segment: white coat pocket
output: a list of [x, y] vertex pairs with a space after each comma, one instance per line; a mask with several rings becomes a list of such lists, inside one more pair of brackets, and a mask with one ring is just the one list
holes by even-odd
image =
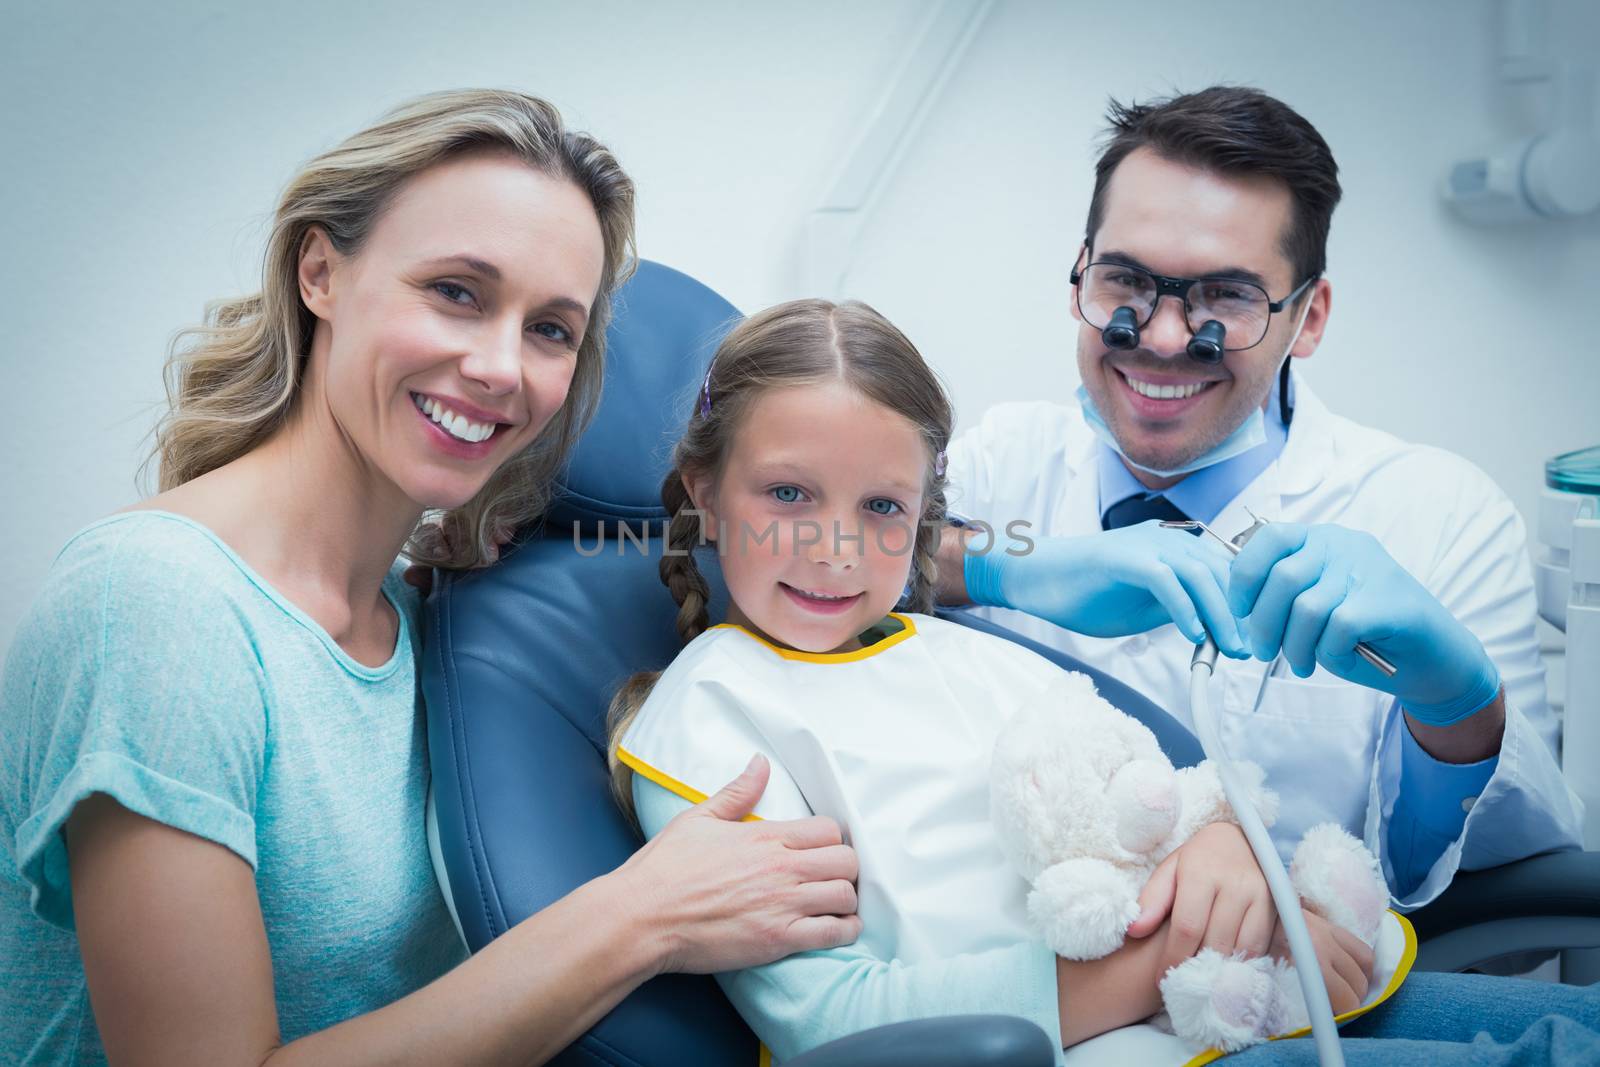
[[1391, 697], [1337, 679], [1320, 670], [1307, 680], [1283, 672], [1264, 679], [1266, 664], [1233, 665], [1225, 674], [1222, 705], [1217, 714], [1220, 737], [1231, 760], [1250, 759], [1268, 770], [1267, 785], [1280, 794], [1279, 818], [1271, 833], [1286, 863], [1306, 829], [1331, 820], [1362, 839], [1381, 713]]

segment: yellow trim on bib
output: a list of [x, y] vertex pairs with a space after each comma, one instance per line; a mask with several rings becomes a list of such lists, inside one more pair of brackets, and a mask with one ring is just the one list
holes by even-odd
[[891, 612], [888, 616], [901, 622], [904, 629], [864, 648], [844, 653], [821, 653], [805, 652], [782, 647], [738, 624], [732, 623], [718, 624], [711, 629], [728, 628], [738, 630], [786, 659], [814, 663], [842, 663], [860, 661], [871, 657], [915, 635], [917, 631], [912, 619], [900, 613]]
[[[645, 762], [619, 745], [617, 751], [618, 760], [635, 772], [672, 793], [695, 804], [703, 803], [709, 796], [683, 783]], [[761, 817], [752, 813], [745, 816], [741, 821], [762, 821]]]
[[[1414, 929], [1405, 916], [1391, 909], [1389, 913], [1395, 916], [1401, 926], [1405, 941], [1405, 946], [1400, 959], [1382, 994], [1370, 1004], [1359, 1007], [1335, 1016], [1335, 1023], [1341, 1024], [1367, 1013], [1385, 1002], [1398, 990], [1410, 971], [1417, 953], [1417, 941]], [[1228, 1054], [1216, 1049], [1209, 1049], [1188, 1061], [1183, 1067], [1197, 1067], [1214, 1062]], [[1311, 1028], [1307, 1026], [1288, 1033], [1272, 1036], [1269, 1040], [1274, 1041], [1301, 1037], [1311, 1034]]]
[[772, 1067], [773, 1062], [771, 1052], [764, 1044], [760, 1044], [760, 1050], [758, 1063], [758, 1067]]

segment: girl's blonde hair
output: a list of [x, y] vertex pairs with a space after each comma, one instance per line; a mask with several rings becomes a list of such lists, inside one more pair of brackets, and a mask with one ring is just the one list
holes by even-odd
[[[809, 299], [780, 304], [745, 319], [728, 334], [715, 353], [698, 405], [673, 453], [673, 463], [662, 483], [662, 500], [670, 517], [659, 575], [679, 607], [675, 626], [685, 645], [708, 628], [710, 588], [695, 559], [693, 550], [704, 543], [700, 517], [685, 487], [684, 479], [719, 478], [735, 435], [752, 405], [768, 388], [838, 381], [905, 418], [920, 430], [928, 449], [922, 512], [917, 521], [906, 610], [923, 613], [933, 608], [936, 576], [935, 556], [945, 511], [945, 478], [939, 458], [946, 450], [953, 430], [953, 411], [941, 383], [908, 339], [889, 321], [865, 303]], [[614, 697], [607, 716], [608, 757], [616, 799], [624, 811], [632, 815], [631, 772], [617, 757], [618, 743], [661, 673], [644, 671], [629, 678]]]
[[156, 428], [153, 460], [158, 460], [162, 492], [238, 459], [282, 428], [293, 411], [316, 320], [299, 298], [298, 261], [308, 229], [319, 226], [341, 254], [357, 253], [385, 208], [408, 181], [430, 167], [463, 153], [487, 150], [510, 153], [541, 173], [570, 181], [587, 194], [598, 218], [604, 245], [604, 270], [565, 403], [531, 444], [500, 467], [475, 497], [460, 507], [433, 514], [414, 533], [406, 553], [417, 562], [451, 568], [477, 567], [495, 558], [494, 536], [540, 514], [548, 503], [553, 477], [596, 407], [602, 379], [604, 347], [613, 289], [633, 266], [634, 185], [610, 152], [590, 135], [566, 129], [558, 111], [544, 100], [511, 91], [464, 90], [433, 93], [410, 101], [300, 168], [279, 200], [266, 250], [260, 293], [209, 305], [203, 323], [179, 333], [166, 366], [169, 409]]

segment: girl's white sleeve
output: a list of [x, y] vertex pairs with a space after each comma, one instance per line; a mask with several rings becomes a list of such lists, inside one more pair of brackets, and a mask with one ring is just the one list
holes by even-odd
[[[962, 1014], [1005, 1014], [1025, 1017], [1040, 1027], [1059, 1050], [1061, 1046], [1055, 955], [1040, 943], [1028, 942], [1004, 948], [914, 964], [882, 960], [854, 944], [831, 950], [800, 953], [770, 964], [715, 976], [731, 1002], [779, 1063], [832, 1040], [881, 1025], [913, 1019]], [[654, 837], [674, 816], [691, 806], [688, 801], [635, 774], [633, 781], [634, 806], [646, 836]]]

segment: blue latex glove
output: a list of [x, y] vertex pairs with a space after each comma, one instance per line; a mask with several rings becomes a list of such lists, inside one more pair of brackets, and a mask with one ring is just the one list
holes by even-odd
[[[1270, 662], [1280, 651], [1298, 676], [1307, 678], [1319, 663], [1340, 678], [1394, 695], [1419, 722], [1446, 726], [1476, 713], [1495, 699], [1500, 687], [1500, 673], [1476, 637], [1459, 622], [1369, 534], [1330, 524], [1308, 526], [1284, 523], [1262, 526], [1233, 561], [1228, 593], [1231, 610], [1241, 621], [1256, 656]], [[1363, 641], [1398, 668], [1392, 679], [1367, 663], [1353, 649]]]
[[1112, 637], [1141, 633], [1172, 622], [1192, 641], [1199, 643], [1210, 631], [1222, 652], [1236, 659], [1249, 657], [1226, 597], [1229, 557], [1224, 549], [1181, 530], [1163, 529], [1155, 520], [1117, 530], [1077, 537], [1033, 539], [1031, 551], [1015, 557], [990, 538], [990, 551], [965, 555], [964, 574], [968, 595], [974, 603], [1018, 609], [1087, 636]]

